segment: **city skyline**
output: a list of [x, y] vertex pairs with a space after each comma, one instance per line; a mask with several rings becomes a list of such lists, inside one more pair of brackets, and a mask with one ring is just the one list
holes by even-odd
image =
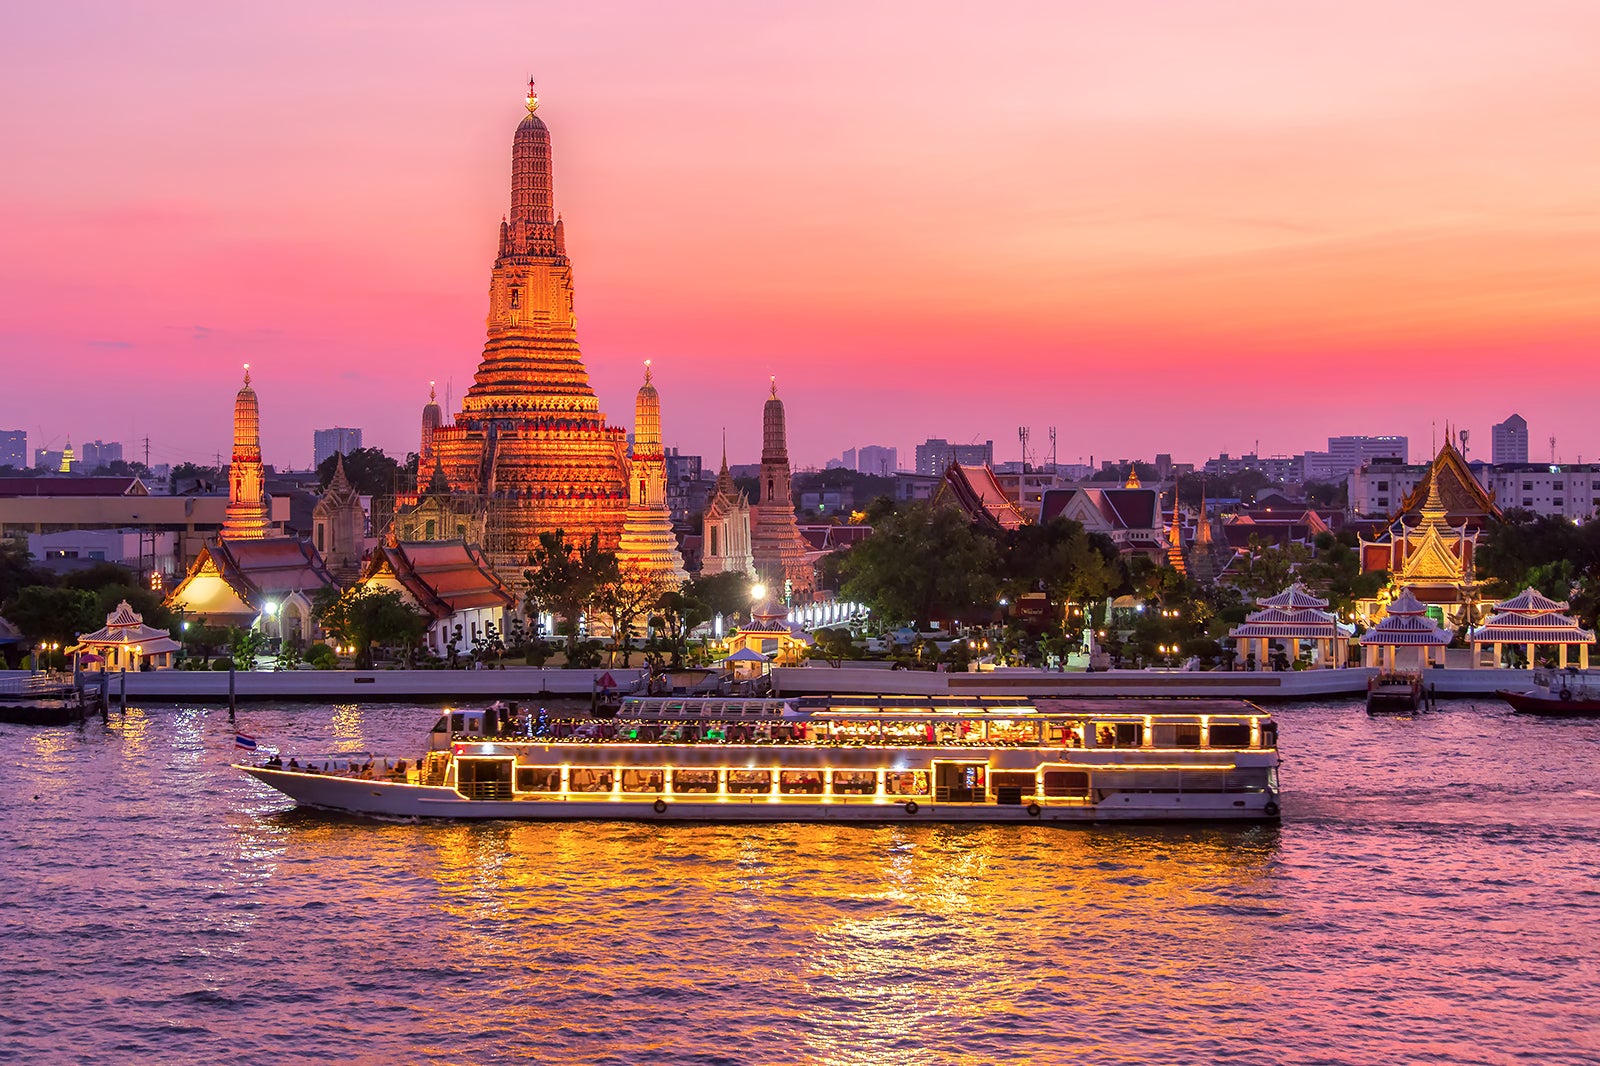
[[314, 427], [356, 424], [391, 455], [412, 450], [429, 379], [459, 402], [482, 348], [483, 272], [507, 192], [504, 144], [527, 72], [536, 75], [561, 164], [555, 187], [574, 255], [580, 339], [608, 420], [625, 426], [643, 359], [654, 358], [667, 444], [715, 457], [726, 425], [731, 461], [754, 460], [769, 373], [785, 390], [797, 466], [813, 467], [868, 439], [910, 452], [927, 437], [996, 442], [996, 461], [1017, 459], [1016, 426], [1059, 429], [1061, 462], [1169, 452], [1187, 462], [1224, 452], [1298, 453], [1340, 433], [1405, 433], [1417, 452], [1449, 422], [1473, 430], [1473, 457], [1488, 457], [1490, 427], [1516, 411], [1530, 420], [1530, 456], [1594, 457], [1582, 391], [1550, 386], [1581, 371], [1600, 331], [1590, 294], [1599, 163], [1583, 151], [1600, 80], [1586, 60], [1600, 12], [1572, 5], [1454, 5], [1443, 37], [1444, 6], [1355, 4], [1317, 14], [1249, 3], [1142, 14], [1081, 5], [994, 13], [975, 25], [938, 6], [863, 14], [821, 5], [800, 16], [722, 6], [612, 14], [541, 12], [536, 36], [503, 33], [509, 7], [398, 17], [359, 7], [334, 18], [179, 7], [137, 17], [109, 4], [94, 18], [44, 9], [8, 14], [3, 82], [24, 105], [0, 118], [20, 162], [3, 176], [8, 299], [0, 334], [11, 386], [0, 396], [0, 426], [29, 430], [29, 450], [97, 436], [164, 463], [227, 453], [229, 403], [244, 361], [255, 365], [267, 463], [303, 467]]

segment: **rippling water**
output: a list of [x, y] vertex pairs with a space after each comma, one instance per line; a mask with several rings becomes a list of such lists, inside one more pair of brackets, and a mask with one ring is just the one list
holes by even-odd
[[[1357, 703], [1282, 708], [1286, 820], [1276, 828], [734, 826], [730, 828], [609, 824], [381, 824], [293, 811], [278, 794], [229, 769], [233, 731], [225, 710], [137, 709], [81, 729], [0, 728], [7, 754], [0, 776], [0, 1061], [280, 1061], [666, 1063], [1594, 1063], [1600, 1060], [1600, 723], [1524, 720], [1493, 704], [1452, 703], [1419, 720], [1368, 719]], [[238, 726], [290, 751], [416, 753], [434, 710], [287, 706], [242, 708]]]

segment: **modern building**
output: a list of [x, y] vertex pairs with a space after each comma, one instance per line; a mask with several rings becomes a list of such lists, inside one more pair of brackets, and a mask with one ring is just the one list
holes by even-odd
[[107, 562], [126, 566], [143, 580], [148, 580], [152, 574], [159, 574], [163, 586], [178, 573], [178, 534], [169, 530], [119, 529], [73, 529], [55, 532], [27, 534], [29, 554], [47, 568], [57, 572], [68, 571], [100, 562]]
[[1275, 456], [1261, 457], [1254, 453], [1237, 456], [1222, 454], [1205, 462], [1202, 468], [1205, 474], [1212, 477], [1231, 476], [1250, 471], [1259, 472], [1272, 481], [1282, 484], [1298, 484], [1309, 479], [1305, 471], [1305, 456]]
[[992, 439], [981, 444], [958, 445], [941, 438], [931, 438], [915, 448], [915, 472], [922, 475], [942, 478], [945, 472], [952, 464], [994, 467], [994, 447]]
[[0, 430], [0, 466], [8, 466], [18, 470], [25, 469], [27, 462], [27, 434], [25, 430]]
[[1365, 464], [1380, 459], [1396, 460], [1404, 464], [1408, 458], [1408, 437], [1394, 435], [1376, 436], [1344, 435], [1328, 438], [1328, 450], [1324, 452], [1308, 451], [1303, 455], [1303, 480], [1309, 482], [1336, 482], [1346, 478]]
[[34, 451], [34, 468], [54, 472], [71, 472], [64, 469], [67, 454], [62, 450], [39, 448]]
[[81, 470], [91, 474], [98, 469], [111, 463], [123, 461], [123, 444], [115, 442], [104, 442], [97, 439], [83, 444], [78, 462]]
[[[1600, 464], [1550, 464], [1516, 463], [1494, 465], [1474, 461], [1464, 464], [1480, 487], [1489, 494], [1501, 509], [1523, 509], [1541, 516], [1584, 522], [1600, 514]], [[1354, 472], [1348, 479], [1350, 510], [1357, 515], [1388, 516], [1425, 481], [1432, 464], [1411, 465], [1379, 461]]]
[[347, 427], [332, 427], [314, 430], [314, 448], [313, 469], [317, 469], [329, 458], [335, 454], [347, 454], [362, 447], [362, 429]]
[[892, 476], [898, 468], [898, 453], [895, 447], [868, 445], [855, 450], [856, 463], [852, 468], [849, 459], [851, 452], [847, 451], [845, 465], [860, 472], [877, 476]]
[[1513, 414], [1504, 421], [1492, 426], [1492, 461], [1497, 467], [1503, 464], [1526, 464], [1529, 460], [1528, 423], [1519, 414]]

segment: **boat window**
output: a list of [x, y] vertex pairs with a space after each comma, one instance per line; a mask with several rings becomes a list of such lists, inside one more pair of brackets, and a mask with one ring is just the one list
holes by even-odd
[[1039, 730], [1037, 721], [1002, 720], [991, 721], [987, 723], [988, 742], [997, 745], [1037, 745], [1039, 741]]
[[1250, 741], [1250, 728], [1248, 724], [1238, 723], [1219, 724], [1214, 722], [1210, 727], [1209, 734], [1210, 747], [1248, 748]]
[[1089, 789], [1089, 775], [1084, 771], [1046, 770], [1043, 775], [1043, 795], [1050, 797], [1086, 797]]
[[622, 791], [627, 792], [638, 793], [659, 792], [663, 790], [665, 780], [664, 771], [657, 769], [630, 769], [622, 771]]
[[737, 794], [766, 794], [771, 792], [771, 772], [766, 770], [728, 770], [727, 792]]
[[1096, 747], [1137, 747], [1142, 745], [1144, 737], [1144, 727], [1142, 722], [1119, 722], [1117, 723], [1098, 723], [1096, 727]]
[[989, 783], [991, 795], [999, 804], [1020, 804], [1024, 796], [1032, 795], [1035, 791], [1036, 782], [1034, 774], [1030, 772], [1004, 771], [994, 771], [989, 774]]
[[886, 774], [886, 794], [896, 797], [912, 797], [928, 795], [930, 787], [928, 771], [908, 771], [906, 772], [890, 772]]
[[615, 772], [610, 769], [598, 769], [587, 767], [574, 767], [569, 772], [569, 790], [573, 792], [612, 792]]
[[465, 732], [466, 726], [464, 713], [457, 712], [450, 715], [450, 727], [452, 732], [459, 734]]
[[1153, 726], [1153, 737], [1154, 747], [1165, 748], [1198, 747], [1200, 743], [1200, 727], [1198, 723], [1164, 723]]
[[561, 772], [559, 767], [518, 767], [516, 773], [516, 787], [518, 792], [559, 792], [561, 788]]
[[820, 795], [823, 791], [823, 778], [820, 770], [807, 770], [803, 771], [780, 771], [779, 791], [786, 794], [803, 794]]
[[874, 795], [877, 790], [877, 773], [873, 771], [853, 771], [835, 770], [832, 776], [832, 790], [835, 795]]
[[1265, 749], [1275, 749], [1277, 745], [1277, 726], [1275, 722], [1263, 720], [1260, 724], [1260, 746]]
[[714, 769], [680, 769], [673, 772], [673, 792], [678, 793], [714, 793], [718, 791], [718, 771]]

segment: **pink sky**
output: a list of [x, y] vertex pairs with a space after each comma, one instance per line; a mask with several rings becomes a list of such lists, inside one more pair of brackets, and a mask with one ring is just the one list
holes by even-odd
[[732, 462], [756, 461], [767, 375], [778, 374], [798, 467], [868, 442], [910, 448], [928, 436], [995, 441], [998, 461], [1018, 457], [1017, 426], [1031, 425], [1036, 450], [1056, 425], [1061, 458], [1304, 451], [1336, 433], [1408, 433], [1415, 459], [1446, 420], [1473, 430], [1473, 454], [1487, 457], [1489, 424], [1517, 411], [1529, 420], [1535, 458], [1600, 459], [1593, 390], [1600, 324], [1600, 6], [1590, 2], [1291, 2], [951, 4], [909, 4], [149, 4], [11, 4], [0, 17], [0, 134], [8, 150], [0, 175], [0, 427], [28, 429], [31, 447], [150, 437], [153, 462], [226, 453], [240, 363], [254, 364], [268, 463], [305, 466], [314, 426], [355, 425], [391, 453], [413, 449], [429, 378], [460, 396], [477, 364], [498, 220], [507, 207], [510, 142], [528, 73], [536, 75], [555, 149], [557, 205], [566, 218], [586, 361], [612, 422], [628, 426], [643, 358], [654, 358], [668, 444], [714, 456], [726, 424]]

